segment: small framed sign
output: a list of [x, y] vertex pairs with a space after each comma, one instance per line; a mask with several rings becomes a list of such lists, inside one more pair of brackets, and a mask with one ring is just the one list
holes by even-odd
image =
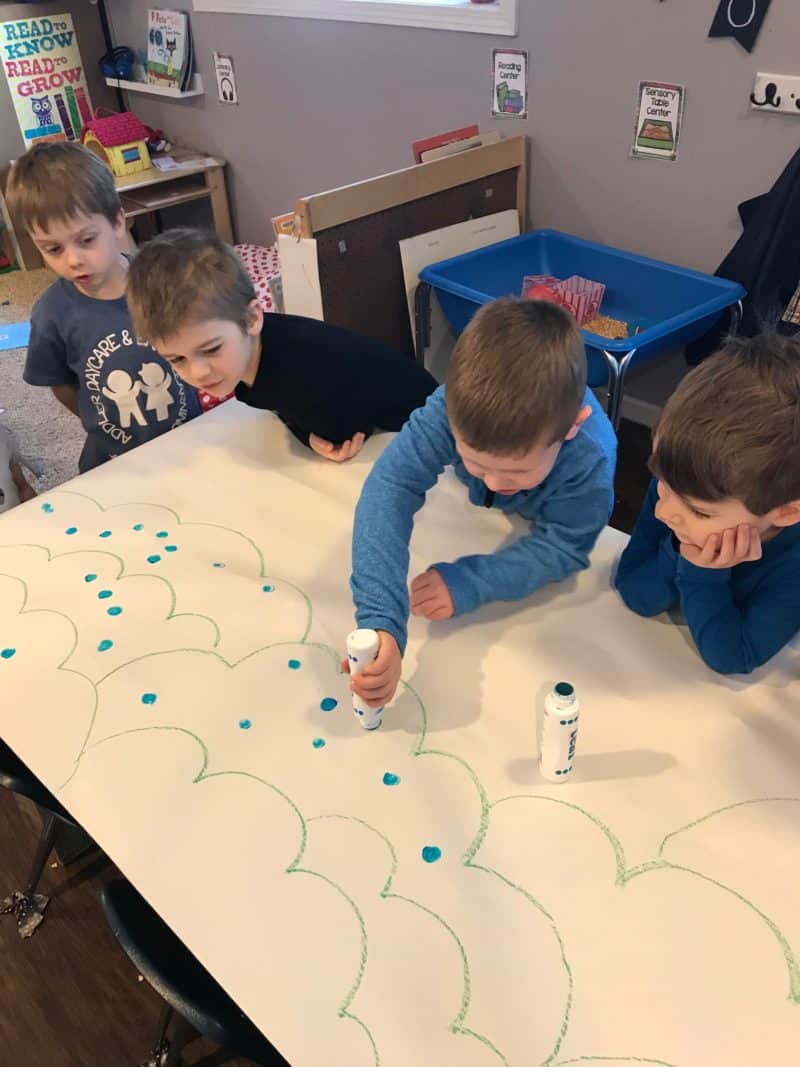
[[683, 118], [685, 90], [683, 86], [656, 82], [640, 82], [638, 92], [631, 156], [637, 158], [661, 158], [671, 160], [676, 160]]
[[492, 53], [492, 100], [491, 113], [493, 117], [504, 117], [527, 118], [528, 112], [528, 52], [523, 50], [508, 50], [494, 49]]

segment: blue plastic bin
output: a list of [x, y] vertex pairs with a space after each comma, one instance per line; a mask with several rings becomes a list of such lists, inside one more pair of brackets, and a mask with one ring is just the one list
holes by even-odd
[[453, 328], [459, 333], [480, 306], [500, 296], [520, 295], [524, 275], [548, 274], [562, 279], [575, 274], [605, 284], [606, 290], [600, 313], [627, 322], [632, 335], [638, 325], [642, 332], [623, 340], [609, 340], [584, 330], [589, 364], [589, 382], [594, 388], [609, 381], [609, 367], [602, 351], [610, 352], [620, 363], [631, 351], [636, 353], [630, 362], [637, 363], [698, 338], [713, 328], [725, 309], [738, 303], [747, 293], [737, 283], [595, 243], [553, 230], [539, 230], [425, 267], [419, 277], [436, 291], [441, 307]]

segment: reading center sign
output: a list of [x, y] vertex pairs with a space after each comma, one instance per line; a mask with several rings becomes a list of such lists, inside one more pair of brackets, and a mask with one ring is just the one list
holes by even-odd
[[81, 129], [92, 117], [92, 108], [71, 14], [62, 14], [39, 18], [17, 19], [0, 23], [0, 55], [26, 148], [34, 144], [49, 141], [80, 140]]
[[684, 86], [654, 82], [640, 82], [631, 155], [635, 157], [661, 158], [676, 160], [682, 122], [685, 91]]

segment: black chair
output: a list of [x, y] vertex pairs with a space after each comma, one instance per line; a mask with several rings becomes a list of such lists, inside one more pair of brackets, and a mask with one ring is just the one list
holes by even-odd
[[[197, 1034], [210, 1038], [222, 1048], [204, 1062], [207, 1067], [226, 1063], [233, 1057], [247, 1057], [260, 1067], [288, 1067], [287, 1063], [228, 995], [133, 887], [122, 878], [104, 883], [100, 893], [102, 907], [112, 932], [139, 972], [164, 1000], [156, 1044], [141, 1067], [180, 1067], [182, 1049]], [[174, 1014], [179, 1015], [171, 1040], [167, 1034]]]
[[4, 742], [0, 739], [0, 786], [29, 799], [37, 805], [42, 819], [42, 828], [31, 871], [25, 887], [20, 891], [16, 891], [0, 902], [0, 914], [13, 914], [17, 922], [19, 933], [24, 938], [30, 937], [42, 921], [50, 898], [36, 892], [47, 860], [55, 846], [67, 835], [76, 831], [83, 832], [67, 811], [41, 782]]

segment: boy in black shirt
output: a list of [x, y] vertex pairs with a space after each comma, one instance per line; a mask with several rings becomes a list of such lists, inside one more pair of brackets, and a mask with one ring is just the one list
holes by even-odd
[[126, 293], [137, 335], [152, 344], [183, 380], [213, 395], [224, 396], [235, 390], [237, 398], [250, 406], [274, 411], [299, 440], [327, 459], [339, 462], [352, 458], [375, 429], [400, 430], [413, 410], [422, 405], [438, 384], [418, 363], [381, 343], [317, 320], [291, 315], [263, 314], [248, 276], [233, 249], [210, 232], [178, 228], [159, 235], [145, 245], [132, 262]]

